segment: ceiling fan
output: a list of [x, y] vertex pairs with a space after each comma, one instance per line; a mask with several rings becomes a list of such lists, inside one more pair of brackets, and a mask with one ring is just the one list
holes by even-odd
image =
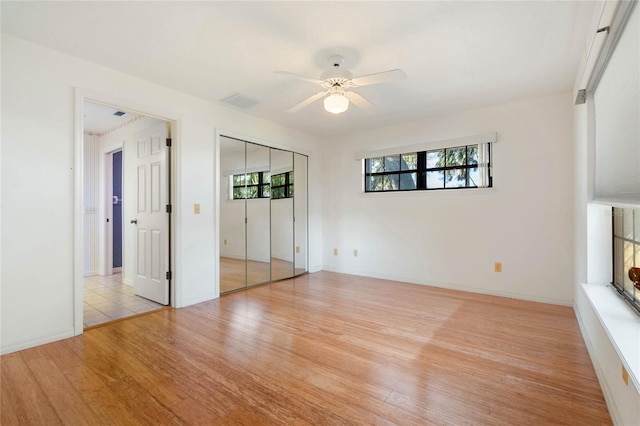
[[375, 112], [378, 108], [372, 103], [351, 89], [403, 79], [407, 76], [402, 70], [396, 69], [353, 78], [349, 71], [341, 68], [344, 61], [343, 56], [332, 56], [328, 59], [332, 65], [332, 69], [323, 73], [319, 79], [304, 76], [284, 71], [276, 71], [277, 74], [296, 78], [301, 80], [320, 85], [323, 90], [306, 99], [288, 110], [288, 112], [295, 112], [324, 97], [324, 107], [326, 111], [335, 114], [345, 112], [348, 108], [350, 101], [367, 112]]

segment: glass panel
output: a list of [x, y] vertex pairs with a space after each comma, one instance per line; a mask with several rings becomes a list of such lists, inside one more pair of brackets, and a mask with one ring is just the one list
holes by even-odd
[[478, 145], [471, 145], [467, 147], [467, 164], [472, 165], [478, 164]]
[[[250, 183], [255, 186], [248, 186], [247, 191], [250, 198], [247, 202], [247, 219], [246, 223], [247, 245], [247, 282], [248, 286], [270, 281], [270, 264], [269, 207], [270, 200], [266, 198], [258, 198], [259, 172], [253, 172], [249, 175]], [[269, 148], [257, 144], [247, 143], [247, 152], [246, 165], [248, 170], [269, 170]]]
[[623, 221], [624, 209], [618, 208], [613, 208], [613, 210], [614, 234], [620, 237], [624, 236], [623, 229]]
[[409, 154], [402, 154], [401, 159], [400, 170], [416, 170], [417, 168], [417, 153], [411, 153]]
[[451, 170], [445, 170], [445, 185], [447, 188], [466, 187], [466, 169], [455, 169]]
[[404, 173], [400, 175], [400, 188], [401, 190], [405, 190], [416, 189], [417, 183], [417, 173], [413, 172], [414, 173]]
[[636, 209], [635, 211], [634, 209], [634, 240], [636, 241], [640, 241], [640, 210]]
[[455, 148], [446, 149], [446, 167], [453, 166], [458, 166], [466, 164], [466, 147], [459, 147]]
[[427, 182], [427, 188], [431, 189], [434, 188], [444, 188], [444, 171], [430, 171], [426, 173]]
[[271, 177], [271, 185], [274, 186], [281, 186], [285, 184], [285, 174], [278, 174]]
[[295, 276], [308, 271], [308, 246], [307, 237], [308, 233], [307, 226], [308, 221], [307, 212], [307, 207], [308, 203], [307, 198], [307, 183], [308, 179], [307, 172], [307, 157], [296, 153], [294, 156], [294, 172], [296, 185], [294, 201], [295, 233], [294, 237], [295, 241], [294, 271]]
[[623, 267], [624, 269], [623, 258], [624, 245], [622, 238], [614, 238], [614, 259], [613, 263], [614, 275], [614, 282], [623, 286], [624, 282], [624, 274]]
[[[272, 175], [272, 193], [279, 192], [280, 199], [276, 199], [275, 195], [270, 201], [271, 217], [270, 227], [271, 231], [271, 280], [278, 280], [294, 276], [295, 243], [294, 238], [294, 198], [284, 198], [288, 190], [294, 191], [293, 185], [289, 189], [285, 186], [274, 188], [276, 176]], [[281, 185], [285, 185], [285, 176], [294, 169], [292, 152], [275, 149], [271, 149], [271, 160], [270, 167], [271, 173], [279, 173], [278, 179]]]
[[396, 155], [394, 156], [388, 156], [384, 157], [384, 168], [386, 172], [400, 171], [400, 155]]
[[274, 199], [278, 199], [285, 198], [285, 187], [272, 187], [271, 190], [271, 198]]
[[624, 264], [623, 269], [624, 281], [623, 286], [626, 291], [632, 294], [633, 288], [633, 284], [628, 275], [628, 270], [634, 266], [634, 244], [628, 241], [624, 241]]
[[444, 150], [438, 150], [436, 151], [427, 151], [426, 158], [426, 165], [427, 169], [439, 167], [444, 167]]
[[477, 187], [478, 183], [479, 175], [477, 166], [473, 168], [466, 169], [468, 170], [469, 186], [472, 187]]
[[387, 191], [398, 190], [399, 188], [399, 177], [396, 173], [391, 175], [385, 175], [384, 178], [384, 190]]
[[[220, 258], [219, 276], [220, 294], [246, 287], [246, 245], [245, 210], [247, 201], [243, 199], [245, 194], [245, 186], [233, 188], [233, 200], [220, 196], [220, 244], [219, 248]], [[232, 176], [233, 185], [243, 185], [246, 180], [244, 175], [245, 165], [245, 152], [246, 146], [244, 142], [231, 139], [221, 136], [220, 141], [220, 182], [229, 181], [223, 177], [231, 171], [242, 170], [241, 174]]]
[[381, 191], [382, 189], [383, 181], [382, 176], [367, 176], [366, 181], [366, 185], [367, 191]]
[[371, 173], [371, 160], [369, 159], [365, 159], [365, 173]]
[[633, 211], [630, 209], [623, 209], [623, 214], [624, 226], [623, 230], [624, 234], [624, 238], [629, 239], [633, 239], [634, 234], [633, 229]]
[[265, 184], [262, 188], [262, 196], [265, 198], [270, 198], [271, 194], [271, 187], [269, 184]]
[[384, 165], [383, 158], [381, 157], [377, 157], [375, 158], [371, 158], [370, 160], [371, 168], [370, 172], [373, 173], [384, 172]]

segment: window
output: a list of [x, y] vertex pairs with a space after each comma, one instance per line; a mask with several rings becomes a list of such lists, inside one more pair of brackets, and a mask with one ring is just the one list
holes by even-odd
[[271, 194], [270, 189], [270, 175], [268, 171], [256, 172], [232, 176], [233, 191], [232, 192], [232, 199], [269, 198]]
[[294, 194], [294, 184], [293, 171], [278, 174], [271, 176], [267, 170], [263, 172], [257, 172], [235, 175], [232, 176], [232, 199], [272, 198], [273, 199], [292, 198]]
[[282, 173], [271, 176], [271, 198], [274, 199], [291, 198], [294, 194], [293, 177], [293, 173], [291, 170], [290, 172]]
[[490, 172], [490, 143], [477, 144], [392, 155], [369, 158], [365, 158], [365, 192], [373, 192], [444, 189], [490, 187], [492, 183]]
[[636, 209], [612, 208], [613, 215], [613, 272], [612, 283], [618, 291], [634, 308], [640, 312], [640, 290], [636, 289], [628, 274], [629, 268], [640, 266], [640, 210]]

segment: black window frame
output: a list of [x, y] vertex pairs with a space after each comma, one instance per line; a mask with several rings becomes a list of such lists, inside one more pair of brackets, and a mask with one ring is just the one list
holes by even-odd
[[[477, 183], [474, 185], [470, 185], [470, 169], [479, 168], [478, 162], [472, 163], [469, 162], [469, 148], [475, 147], [478, 151], [480, 144], [471, 144], [452, 147], [440, 148], [414, 152], [410, 152], [385, 156], [364, 158], [364, 187], [365, 193], [397, 192], [416, 191], [423, 191], [465, 189], [478, 188]], [[401, 164], [398, 166], [398, 170], [385, 171], [379, 172], [371, 172], [371, 160], [381, 158], [384, 166], [387, 157], [400, 157], [402, 164], [402, 156], [417, 154], [416, 169], [402, 169]], [[457, 171], [459, 170], [465, 170], [465, 185], [461, 186], [446, 186], [446, 178], [444, 178], [442, 187], [428, 187], [427, 182], [427, 172], [442, 172], [446, 177], [447, 171]], [[368, 181], [372, 178], [379, 176], [397, 176], [398, 188], [374, 190], [371, 190]], [[447, 151], [460, 150], [458, 149], [465, 148], [465, 164], [461, 165], [446, 165], [447, 157]], [[428, 153], [436, 152], [444, 151], [443, 157], [445, 162], [445, 166], [431, 167], [427, 167], [427, 159]], [[416, 174], [415, 188], [401, 188], [401, 181], [402, 175], [412, 174]], [[488, 143], [488, 157], [487, 161], [488, 175], [488, 185], [482, 188], [488, 188], [493, 187], [493, 182], [491, 170], [492, 143]]]

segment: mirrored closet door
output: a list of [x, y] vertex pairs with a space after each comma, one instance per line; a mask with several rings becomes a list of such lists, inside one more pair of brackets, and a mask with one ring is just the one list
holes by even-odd
[[304, 155], [222, 136], [220, 142], [220, 294], [226, 293], [252, 286], [292, 277], [308, 271], [307, 165], [309, 160]]

